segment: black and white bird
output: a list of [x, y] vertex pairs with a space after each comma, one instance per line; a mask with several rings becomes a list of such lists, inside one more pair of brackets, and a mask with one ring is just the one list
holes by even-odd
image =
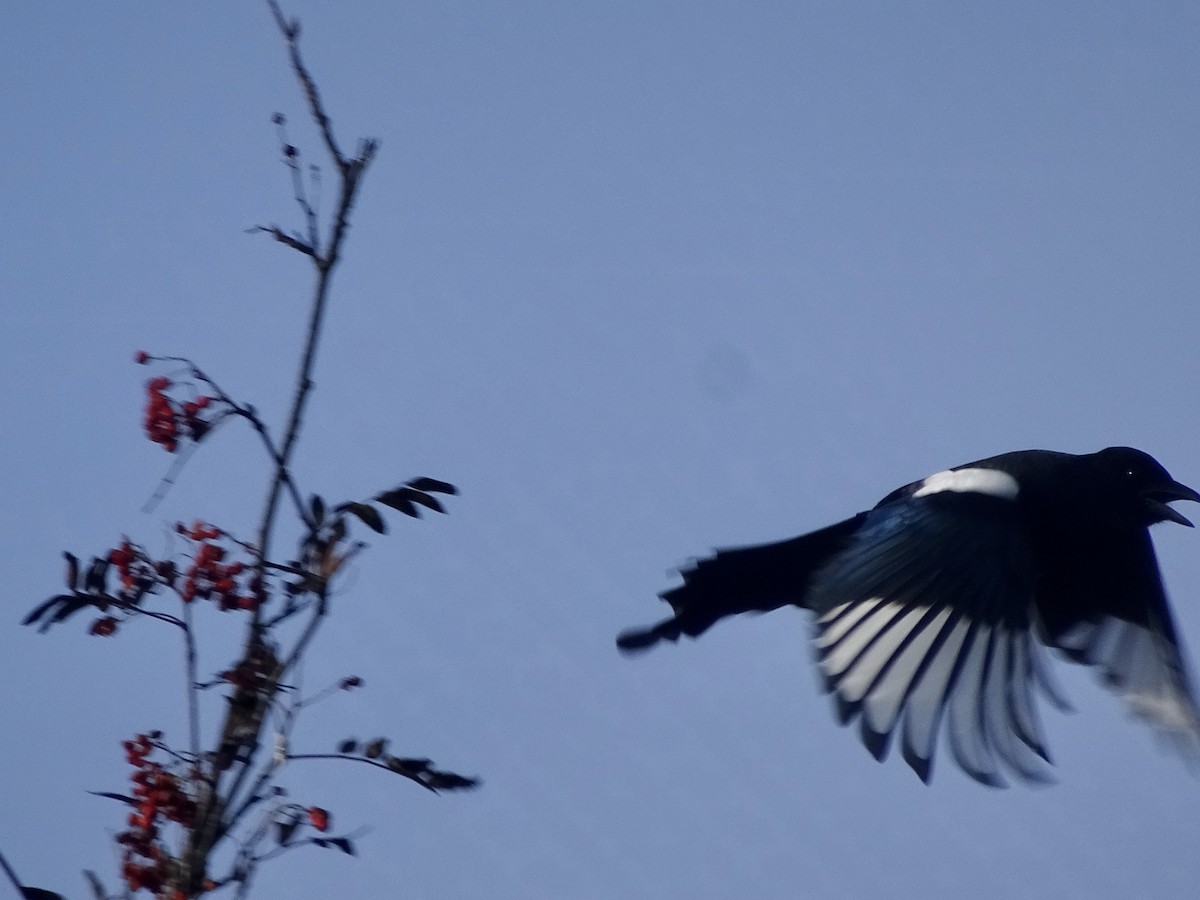
[[1134, 448], [1115, 447], [1084, 455], [1038, 450], [1007, 453], [945, 471], [893, 491], [872, 509], [828, 527], [777, 543], [723, 550], [684, 569], [683, 584], [661, 594], [675, 613], [654, 627], [625, 631], [617, 645], [629, 654], [684, 635], [695, 638], [724, 617], [791, 605], [812, 611], [817, 665], [843, 725], [858, 719], [863, 743], [881, 761], [895, 737], [906, 760], [922, 780], [928, 782], [939, 731], [944, 731], [953, 757], [968, 775], [988, 785], [1003, 786], [1002, 768], [1030, 781], [1046, 780], [1049, 759], [1033, 698], [1039, 690], [1060, 708], [1069, 708], [1049, 679], [1043, 644], [1098, 670], [1103, 682], [1192, 759], [1200, 758], [1200, 716], [1147, 527], [1162, 521], [1193, 524], [1167, 503], [1183, 500], [1200, 502], [1200, 493], [1178, 482], [1152, 457]]

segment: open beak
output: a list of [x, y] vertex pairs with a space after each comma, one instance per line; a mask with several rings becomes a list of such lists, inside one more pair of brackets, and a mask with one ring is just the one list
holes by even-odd
[[1189, 527], [1195, 527], [1190, 520], [1168, 505], [1171, 502], [1185, 500], [1200, 503], [1200, 492], [1177, 482], [1171, 481], [1167, 485], [1146, 491], [1143, 495], [1149, 508], [1160, 520], [1171, 521]]

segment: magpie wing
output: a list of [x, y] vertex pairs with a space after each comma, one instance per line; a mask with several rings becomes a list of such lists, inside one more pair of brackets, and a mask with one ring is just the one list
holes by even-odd
[[[1047, 598], [1038, 602], [1047, 609], [1045, 640], [1074, 661], [1095, 667], [1103, 683], [1125, 700], [1130, 710], [1157, 730], [1193, 765], [1200, 764], [1200, 713], [1148, 529], [1109, 535], [1106, 545], [1093, 554], [1093, 564], [1086, 569], [1093, 575], [1081, 579], [1064, 572], [1041, 591]], [[1076, 611], [1074, 618], [1054, 617], [1054, 609]], [[1076, 576], [1084, 567], [1075, 567]]]
[[1063, 706], [1047, 676], [1041, 650], [1032, 633], [1034, 563], [1011, 499], [979, 493], [944, 491], [926, 496], [893, 497], [872, 511], [845, 548], [815, 575], [807, 604], [814, 610], [817, 659], [827, 692], [834, 694], [838, 718], [844, 725], [858, 718], [863, 743], [881, 761], [898, 731], [904, 758], [924, 782], [929, 780], [939, 730], [944, 730], [954, 759], [969, 776], [988, 785], [1003, 786], [1002, 767], [1029, 781], [1046, 781], [1048, 758], [1033, 696], [1038, 687]]

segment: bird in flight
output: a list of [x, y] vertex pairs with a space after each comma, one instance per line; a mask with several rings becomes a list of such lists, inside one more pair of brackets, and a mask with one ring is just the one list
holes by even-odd
[[1046, 781], [1049, 760], [1034, 698], [1039, 691], [1061, 709], [1069, 708], [1049, 677], [1044, 646], [1098, 670], [1103, 682], [1190, 759], [1200, 759], [1200, 715], [1148, 530], [1156, 522], [1192, 523], [1168, 503], [1200, 500], [1200, 493], [1176, 481], [1154, 458], [1134, 448], [1114, 447], [1083, 455], [1040, 450], [1011, 452], [943, 471], [895, 490], [870, 510], [816, 531], [776, 543], [720, 550], [682, 570], [683, 584], [662, 593], [674, 615], [651, 627], [624, 631], [616, 640], [623, 653], [636, 653], [683, 635], [695, 638], [722, 618], [791, 605], [812, 611], [817, 665], [842, 725], [857, 720], [864, 745], [880, 761], [897, 740], [904, 758], [921, 779], [928, 783], [939, 732], [944, 732], [953, 758], [970, 777], [990, 786], [1004, 786], [1003, 769], [1027, 781]]

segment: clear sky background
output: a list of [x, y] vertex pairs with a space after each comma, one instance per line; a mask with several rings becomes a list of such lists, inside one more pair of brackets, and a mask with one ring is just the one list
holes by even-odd
[[[372, 825], [356, 859], [308, 847], [261, 871], [259, 896], [479, 898], [1193, 898], [1200, 875], [1199, 783], [1082, 670], [1056, 667], [1078, 713], [1044, 711], [1059, 785], [994, 792], [967, 780], [943, 757], [928, 788], [898, 759], [876, 764], [818, 694], [804, 614], [789, 610], [723, 624], [701, 640], [628, 661], [612, 645], [618, 630], [658, 619], [673, 567], [712, 547], [790, 537], [866, 508], [899, 484], [996, 452], [1036, 447], [1085, 452], [1120, 443], [1150, 450], [1184, 483], [1200, 484], [1200, 117], [1200, 12], [1190, 3], [296, 2], [307, 52], [345, 146], [362, 134], [382, 138], [339, 275], [297, 469], [302, 485], [334, 499], [357, 497], [424, 473], [461, 485], [449, 517], [395, 524], [343, 583], [305, 684], [360, 674], [367, 689], [315, 708], [298, 730], [297, 750], [326, 751], [342, 736], [393, 735], [397, 749], [486, 780], [478, 793], [437, 797], [366, 767], [308, 764], [285, 779], [298, 800], [331, 808], [338, 829]], [[297, 221], [269, 115], [282, 110], [309, 159], [319, 151], [266, 9], [259, 3], [140, 3], [7, 4], [0, 14], [0, 404], [4, 596], [0, 847], [28, 882], [82, 897], [84, 866], [112, 880], [123, 809], [83, 793], [126, 784], [119, 740], [155, 726], [183, 739], [182, 658], [172, 634], [142, 622], [111, 640], [86, 637], [82, 621], [40, 637], [17, 620], [60, 586], [60, 550], [98, 553], [125, 534], [163, 550], [171, 522], [200, 516], [236, 531], [254, 527], [266, 466], [252, 436], [235, 427], [215, 434], [153, 515], [138, 512], [172, 460], [139, 432], [145, 372], [130, 362], [135, 349], [191, 356], [276, 423], [287, 407], [310, 283], [302, 258], [244, 228]], [[1167, 524], [1155, 536], [1186, 643], [1200, 651], [1200, 534]], [[211, 610], [206, 671], [220, 670], [241, 627]]]

